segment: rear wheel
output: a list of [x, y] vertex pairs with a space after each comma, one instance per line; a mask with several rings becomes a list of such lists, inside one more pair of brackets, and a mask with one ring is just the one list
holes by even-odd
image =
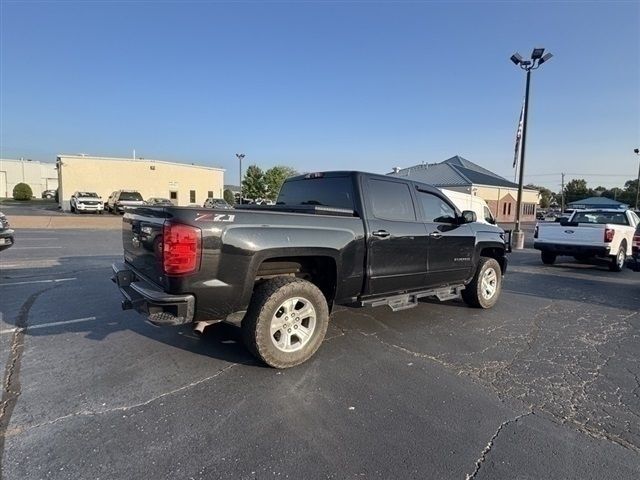
[[501, 291], [502, 277], [501, 269], [499, 263], [493, 258], [485, 257], [481, 257], [475, 274], [472, 281], [466, 287], [462, 292], [462, 298], [469, 306], [486, 309], [494, 306], [498, 299]]
[[622, 244], [619, 249], [618, 254], [612, 258], [609, 267], [610, 270], [616, 272], [621, 272], [624, 267], [626, 260], [626, 245]]
[[542, 262], [546, 265], [550, 265], [554, 263], [556, 259], [556, 254], [551, 252], [546, 251], [542, 251], [541, 254], [541, 258]]
[[242, 322], [242, 331], [244, 343], [253, 354], [270, 366], [277, 368], [287, 368], [306, 362], [317, 350], [325, 337], [329, 316], [327, 303], [323, 294], [314, 284], [301, 279], [290, 277], [281, 277], [268, 280], [255, 288], [249, 308]]

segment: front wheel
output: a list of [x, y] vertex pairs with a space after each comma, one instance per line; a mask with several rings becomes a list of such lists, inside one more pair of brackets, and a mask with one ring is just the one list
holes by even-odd
[[288, 368], [305, 362], [317, 351], [325, 336], [328, 325], [329, 316], [327, 302], [323, 294], [314, 284], [301, 279], [289, 277], [269, 279], [255, 288], [249, 308], [242, 322], [242, 332], [244, 343], [253, 354], [270, 366], [277, 368]]
[[499, 263], [493, 258], [485, 257], [481, 257], [475, 274], [472, 280], [462, 292], [462, 298], [469, 306], [486, 309], [494, 306], [498, 299], [501, 291], [502, 279], [502, 273]]
[[623, 270], [626, 260], [626, 246], [621, 244], [617, 255], [611, 259], [611, 262], [609, 266], [610, 271], [619, 272]]

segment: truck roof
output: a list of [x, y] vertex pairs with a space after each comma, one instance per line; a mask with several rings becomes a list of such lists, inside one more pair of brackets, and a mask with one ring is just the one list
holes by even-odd
[[402, 177], [396, 177], [382, 174], [353, 170], [338, 170], [336, 171], [324, 171], [312, 172], [288, 178], [287, 181], [300, 180], [306, 179], [321, 178], [325, 177], [329, 178], [333, 177], [356, 176], [363, 176], [389, 180], [402, 181], [436, 193], [442, 193], [440, 190], [432, 185]]

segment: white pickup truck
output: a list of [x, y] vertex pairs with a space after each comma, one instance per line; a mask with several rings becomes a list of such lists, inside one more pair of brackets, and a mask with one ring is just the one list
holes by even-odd
[[625, 264], [627, 256], [632, 255], [633, 238], [637, 227], [640, 223], [640, 218], [630, 210], [590, 209], [588, 210], [576, 210], [567, 221], [563, 221], [559, 223], [540, 223], [536, 226], [534, 236], [534, 248], [541, 251], [541, 256], [543, 264], [553, 264], [559, 255], [572, 256], [579, 260], [586, 260], [593, 257], [605, 258], [610, 260], [610, 271], [621, 271]]

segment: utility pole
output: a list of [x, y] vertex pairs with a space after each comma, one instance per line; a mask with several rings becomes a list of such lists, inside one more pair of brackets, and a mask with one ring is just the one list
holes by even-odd
[[565, 173], [561, 173], [561, 179], [562, 177], [561, 184], [561, 213], [563, 213], [565, 208], [565, 186], [564, 188], [565, 183], [564, 181], [565, 177]]
[[236, 157], [238, 158], [239, 162], [239, 177], [240, 195], [239, 204], [243, 204], [243, 195], [242, 176], [242, 160], [243, 160], [245, 156], [246, 155], [242, 153], [238, 154], [237, 152]]
[[636, 193], [635, 210], [637, 211], [639, 210], [640, 190], [640, 149], [637, 148], [633, 150], [639, 158], [639, 162], [638, 173], [636, 188]]
[[524, 233], [521, 228], [522, 202], [526, 146], [527, 124], [528, 117], [531, 71], [538, 68], [553, 56], [551, 53], [545, 53], [545, 48], [534, 48], [532, 52], [530, 60], [525, 60], [520, 54], [516, 53], [510, 57], [512, 62], [526, 72], [526, 81], [524, 111], [522, 130], [522, 138], [521, 151], [519, 165], [519, 177], [515, 227], [513, 234], [514, 249], [524, 249]]

